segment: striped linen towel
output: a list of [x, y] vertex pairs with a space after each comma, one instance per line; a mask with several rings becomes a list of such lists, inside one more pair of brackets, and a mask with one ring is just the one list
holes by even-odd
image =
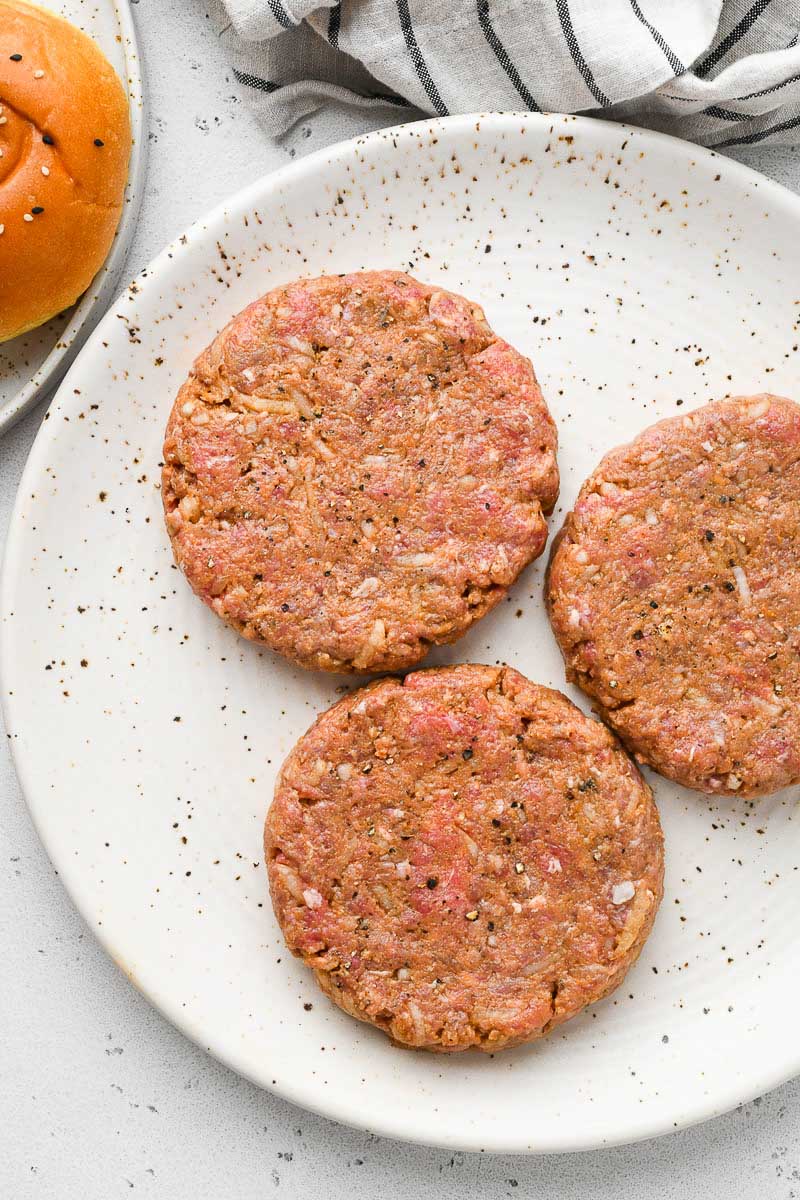
[[432, 114], [518, 109], [587, 113], [626, 120], [720, 149], [766, 142], [800, 143], [800, 0], [340, 0], [224, 0], [216, 2], [221, 35], [229, 48], [235, 76], [269, 134], [284, 139], [292, 154], [372, 129]]

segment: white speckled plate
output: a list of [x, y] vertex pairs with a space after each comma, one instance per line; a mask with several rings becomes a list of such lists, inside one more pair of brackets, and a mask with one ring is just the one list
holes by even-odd
[[[553, 1151], [627, 1141], [669, 1131], [728, 1109], [800, 1070], [799, 977], [800, 829], [790, 793], [759, 802], [714, 802], [654, 779], [666, 831], [668, 859], [665, 899], [650, 942], [619, 992], [539, 1044], [490, 1058], [472, 1054], [446, 1058], [402, 1051], [329, 1005], [304, 967], [285, 952], [266, 897], [260, 832], [278, 764], [318, 711], [335, 699], [341, 680], [295, 670], [227, 630], [191, 593], [171, 561], [158, 492], [162, 431], [176, 390], [197, 353], [227, 319], [267, 288], [298, 275], [376, 267], [404, 268], [481, 300], [495, 328], [532, 356], [560, 430], [563, 491], [553, 530], [599, 455], [654, 420], [729, 392], [800, 392], [800, 201], [737, 164], [664, 137], [585, 119], [506, 115], [415, 124], [326, 150], [255, 183], [168, 248], [115, 305], [70, 371], [38, 437], [20, 488], [2, 580], [4, 707], [19, 774], [38, 829], [70, 894], [119, 967], [189, 1036], [244, 1075], [304, 1106], [380, 1133], [470, 1149]], [[563, 688], [563, 668], [543, 613], [541, 563], [526, 572], [507, 602], [434, 661], [509, 661], [536, 680]]]
[[145, 156], [143, 83], [142, 70], [133, 19], [128, 0], [34, 0], [40, 5], [71, 21], [94, 39], [115, 68], [126, 87], [129, 96], [133, 141], [124, 209], [114, 242], [105, 263], [87, 291], [73, 308], [10, 342], [0, 342], [0, 435], [56, 386], [79, 349], [110, 303], [121, 275], [136, 222], [144, 181]]

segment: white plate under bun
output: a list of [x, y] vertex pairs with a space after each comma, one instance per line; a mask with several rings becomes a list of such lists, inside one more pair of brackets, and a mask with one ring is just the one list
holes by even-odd
[[[800, 396], [800, 200], [741, 166], [666, 137], [592, 120], [534, 115], [447, 118], [370, 135], [292, 164], [231, 199], [168, 248], [119, 300], [69, 372], [33, 449], [12, 521], [2, 586], [4, 708], [16, 764], [37, 828], [70, 895], [120, 968], [182, 1030], [237, 1071], [303, 1106], [380, 1133], [446, 1146], [501, 1151], [557, 1151], [625, 1142], [672, 1130], [731, 1108], [800, 1071], [799, 977], [800, 839], [794, 792], [756, 802], [714, 801], [653, 778], [666, 833], [666, 894], [650, 942], [618, 993], [536, 1045], [491, 1057], [467, 1054], [448, 1058], [394, 1049], [383, 1035], [336, 1011], [284, 948], [267, 899], [260, 835], [278, 764], [318, 711], [335, 700], [343, 679], [296, 670], [230, 632], [192, 594], [172, 564], [158, 488], [162, 433], [173, 398], [195, 355], [233, 314], [268, 288], [297, 276], [381, 266], [407, 270], [483, 301], [493, 328], [531, 355], [560, 430], [563, 489], [553, 531], [598, 457], [651, 422], [725, 394], [770, 390]], [[507, 602], [432, 662], [507, 660], [535, 680], [564, 689], [563, 666], [542, 610], [542, 561], [524, 574]]]
[[105, 263], [87, 291], [71, 309], [41, 326], [7, 342], [0, 342], [0, 435], [55, 387], [112, 299], [120, 279], [136, 222], [143, 187], [145, 162], [143, 76], [134, 23], [128, 0], [34, 0], [37, 4], [69, 20], [93, 38], [116, 70], [128, 93], [133, 141], [124, 207], [115, 239]]

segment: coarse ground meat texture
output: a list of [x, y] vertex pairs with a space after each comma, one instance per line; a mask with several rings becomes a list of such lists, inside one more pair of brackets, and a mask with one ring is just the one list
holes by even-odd
[[628, 445], [610, 452], [583, 486], [551, 556], [547, 592], [552, 626], [567, 663], [567, 674], [595, 700], [600, 713], [641, 761], [682, 785], [709, 793], [757, 796], [800, 781], [800, 407], [788, 399], [759, 395], [713, 402], [689, 414], [657, 423]]
[[263, 642], [303, 666], [336, 671], [378, 671], [409, 668], [434, 644], [454, 641], [501, 599], [523, 568], [543, 551], [547, 534], [545, 519], [557, 499], [556, 433], [530, 362], [491, 331], [478, 305], [395, 272], [381, 271], [297, 281], [269, 293], [236, 317], [197, 360], [169, 418], [164, 449], [163, 500], [175, 557], [197, 595], [244, 636]]
[[511, 668], [465, 665], [384, 679], [349, 695], [321, 716], [284, 763], [266, 825], [265, 853], [274, 908], [290, 949], [312, 968], [325, 993], [348, 1013], [387, 1032], [399, 1044], [432, 1050], [495, 1049], [539, 1038], [618, 986], [649, 933], [662, 894], [663, 850], [658, 815], [649, 789], [613, 735], [557, 692], [533, 684]]

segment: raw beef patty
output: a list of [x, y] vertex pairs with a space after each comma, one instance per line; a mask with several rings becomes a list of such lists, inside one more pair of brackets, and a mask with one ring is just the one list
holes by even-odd
[[478, 305], [399, 273], [384, 271], [300, 281], [271, 291], [235, 318], [197, 360], [171, 411], [164, 445], [163, 500], [175, 557], [194, 590], [217, 614], [247, 637], [261, 641], [303, 666], [336, 671], [375, 671], [408, 668], [433, 644], [454, 641], [501, 599], [523, 568], [543, 551], [547, 533], [545, 521], [557, 498], [556, 433], [530, 362], [493, 333]]
[[265, 853], [274, 908], [290, 949], [311, 967], [324, 991], [347, 1012], [382, 1029], [398, 1043], [435, 1050], [496, 1049], [540, 1037], [616, 987], [639, 952], [652, 924], [662, 892], [663, 852], [658, 816], [649, 788], [612, 734], [557, 692], [533, 684], [511, 668], [463, 665], [378, 681], [347, 696], [320, 717], [291, 753], [281, 773], [265, 827]]
[[582, 488], [552, 555], [547, 596], [553, 628], [567, 662], [567, 673], [596, 701], [600, 712], [638, 758], [671, 779], [706, 793], [766, 794], [800, 779], [800, 407], [785, 398], [762, 395], [714, 402], [687, 415], [663, 421], [607, 456]]

